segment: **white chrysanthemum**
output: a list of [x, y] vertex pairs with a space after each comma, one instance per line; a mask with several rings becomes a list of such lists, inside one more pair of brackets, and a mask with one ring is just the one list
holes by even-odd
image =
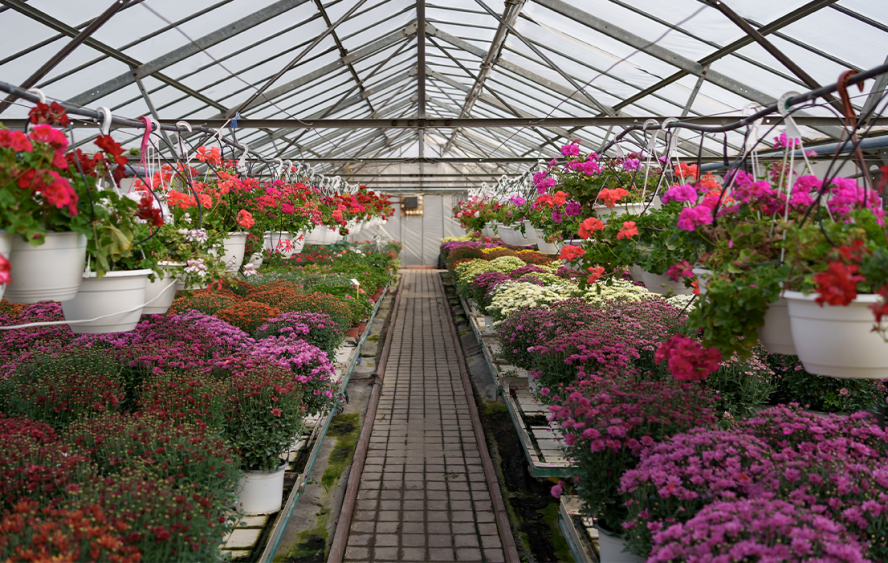
[[535, 284], [522, 282], [505, 282], [497, 287], [488, 310], [494, 316], [498, 318], [506, 318], [514, 312], [528, 308], [541, 306], [566, 299], [564, 295], [550, 287], [542, 287]]
[[[695, 295], [675, 295], [665, 299], [669, 303], [679, 309], [688, 312], [696, 307], [696, 302], [693, 302]], [[690, 303], [690, 306], [687, 305]]]
[[600, 305], [606, 302], [616, 300], [622, 300], [636, 302], [651, 294], [651, 292], [645, 288], [628, 281], [620, 279], [614, 279], [609, 282], [602, 280], [590, 286], [579, 296], [591, 304], [596, 305]]

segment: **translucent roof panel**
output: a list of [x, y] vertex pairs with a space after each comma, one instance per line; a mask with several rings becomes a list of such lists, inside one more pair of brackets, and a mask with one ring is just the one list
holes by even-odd
[[[426, 156], [513, 159], [490, 169], [520, 170], [533, 162], [519, 160], [551, 157], [562, 143], [579, 138], [584, 150], [595, 150], [622, 130], [622, 126], [555, 126], [545, 120], [613, 116], [663, 119], [681, 116], [687, 120], [716, 115], [740, 116], [751, 103], [770, 104], [789, 91], [809, 91], [809, 81], [830, 85], [846, 69], [866, 70], [887, 62], [888, 3], [880, 0], [844, 0], [816, 3], [806, 0], [744, 0], [728, 4], [803, 73], [787, 65], [718, 9], [698, 0], [524, 0], [515, 5], [479, 0], [427, 1], [421, 11], [415, 0], [145, 0], [130, 2], [64, 58], [31, 80], [50, 98], [92, 108], [104, 106], [131, 118], [156, 112], [161, 120], [200, 122], [240, 112], [243, 119], [325, 119], [417, 118], [423, 109], [429, 119], [467, 118], [482, 119], [535, 118], [533, 127], [451, 129], [438, 124], [421, 132], [414, 129], [240, 129], [237, 134], [262, 156], [300, 158], [419, 156], [419, 137], [424, 133]], [[0, 80], [17, 86], [22, 84], [109, 7], [107, 0], [31, 0], [0, 7]], [[740, 152], [745, 130], [704, 136], [685, 130], [679, 132], [681, 155], [693, 155], [702, 141], [704, 156], [720, 156], [726, 138], [729, 153]], [[875, 80], [867, 80], [862, 91], [851, 89], [851, 102], [858, 111], [880, 99]], [[830, 141], [841, 132], [838, 124], [800, 127], [807, 141]], [[835, 110], [823, 100], [794, 114], [800, 117], [835, 117]], [[24, 119], [31, 104], [18, 101], [3, 111], [0, 120]], [[424, 49], [419, 49], [417, 22], [422, 12], [427, 23]], [[115, 131], [115, 137], [134, 145], [140, 136], [134, 131]], [[640, 135], [628, 136], [624, 147], [637, 147]], [[81, 141], [97, 132], [84, 128]]]

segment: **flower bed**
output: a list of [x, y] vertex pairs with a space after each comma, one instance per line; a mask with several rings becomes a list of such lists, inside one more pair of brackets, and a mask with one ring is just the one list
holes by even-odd
[[[144, 316], [132, 332], [75, 336], [66, 325], [26, 328], [0, 332], [0, 439], [2, 471], [0, 490], [0, 517], [4, 530], [0, 553], [34, 544], [35, 526], [57, 531], [59, 542], [37, 546], [46, 554], [82, 557], [84, 551], [129, 561], [208, 561], [221, 559], [220, 543], [235, 521], [238, 483], [244, 471], [276, 471], [309, 414], [325, 412], [337, 395], [331, 358], [342, 344], [349, 326], [373, 310], [369, 295], [351, 285], [350, 278], [385, 286], [396, 263], [394, 256], [372, 252], [361, 258], [348, 247], [331, 253], [323, 264], [287, 261], [264, 276], [248, 278], [252, 284], [230, 278], [198, 291], [180, 293], [169, 314]], [[5, 326], [63, 319], [60, 306], [52, 302], [14, 307], [3, 303], [0, 321]], [[76, 541], [65, 540], [74, 514], [94, 536], [76, 536]]]

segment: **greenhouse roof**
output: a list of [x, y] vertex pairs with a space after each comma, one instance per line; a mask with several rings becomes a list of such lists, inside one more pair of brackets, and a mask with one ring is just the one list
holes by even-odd
[[[539, 158], [551, 158], [566, 141], [579, 138], [584, 151], [597, 150], [623, 128], [625, 122], [576, 125], [546, 123], [546, 118], [663, 118], [743, 115], [750, 103], [773, 104], [789, 91], [803, 92], [833, 82], [847, 69], [865, 70], [886, 63], [888, 39], [888, 3], [881, 0], [591, 0], [569, 3], [562, 0], [449, 0], [445, 2], [400, 0], [134, 0], [115, 3], [118, 11], [110, 15], [111, 0], [2, 0], [0, 80], [16, 85], [37, 86], [50, 98], [94, 108], [102, 106], [123, 117], [156, 116], [162, 122], [228, 123], [229, 118], [289, 120], [299, 127], [238, 127], [237, 140], [265, 157], [319, 162], [328, 159], [499, 159], [470, 169], [480, 174], [519, 173]], [[738, 152], [744, 132], [704, 136], [701, 155], [711, 157]], [[857, 113], [868, 111], [886, 88], [886, 74], [849, 92]], [[523, 119], [523, 127], [446, 126], [446, 119]], [[841, 106], [836, 98], [796, 113], [798, 119], [839, 117]], [[837, 125], [801, 125], [805, 141], [837, 139], [842, 130]], [[700, 150], [701, 134], [682, 130], [678, 154], [696, 157]], [[25, 118], [30, 106], [20, 100], [4, 108], [0, 121]], [[400, 126], [368, 128], [353, 120], [400, 119]], [[113, 136], [136, 147], [142, 133], [120, 129]], [[342, 127], [309, 128], [306, 120], [338, 120]], [[320, 164], [328, 173], [342, 169], [343, 160]], [[74, 39], [79, 45], [64, 58], [56, 55]], [[81, 132], [81, 144], [99, 131]], [[627, 137], [626, 151], [633, 151], [632, 137]]]

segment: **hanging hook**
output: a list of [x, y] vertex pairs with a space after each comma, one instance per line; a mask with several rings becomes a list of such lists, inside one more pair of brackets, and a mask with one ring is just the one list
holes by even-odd
[[42, 104], [46, 104], [47, 98], [45, 94], [41, 89], [35, 87], [33, 88], [29, 88], [27, 91], [36, 95], [40, 98], [40, 103]]
[[[192, 126], [186, 121], [176, 121], [176, 133], [182, 160], [185, 161], [187, 160], [187, 153], [181, 133], [181, 128], [187, 129], [189, 133], [193, 132]], [[187, 162], [184, 163], [187, 165]]]
[[246, 160], [249, 153], [249, 146], [244, 143], [238, 143], [244, 150], [238, 161], [237, 168], [244, 168], [246, 164]]
[[100, 130], [103, 136], [106, 136], [110, 134], [110, 129], [112, 122], [113, 115], [110, 109], [106, 107], [100, 107], [96, 110], [101, 112], [103, 116], [102, 122], [100, 128]]
[[278, 162], [278, 166], [275, 173], [278, 178], [282, 178], [282, 174], [284, 165], [284, 161], [280, 158], [276, 158], [275, 161]]

